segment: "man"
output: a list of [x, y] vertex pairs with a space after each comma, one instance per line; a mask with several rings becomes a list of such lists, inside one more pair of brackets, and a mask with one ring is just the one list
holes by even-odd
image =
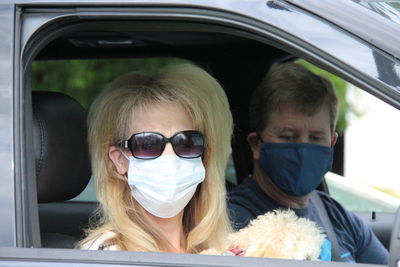
[[264, 213], [280, 208], [292, 208], [298, 216], [308, 218], [324, 228], [331, 243], [332, 247], [333, 260], [339, 261], [387, 264], [388, 258], [388, 253], [373, 233], [370, 228], [352, 213], [344, 208], [328, 195], [319, 191], [314, 191], [321, 182], [326, 172], [330, 170], [332, 165], [333, 150], [337, 137], [335, 130], [338, 110], [338, 102], [332, 84], [324, 78], [312, 73], [302, 66], [294, 63], [286, 63], [273, 68], [253, 94], [250, 105], [250, 123], [254, 130], [248, 135], [247, 140], [252, 150], [253, 164], [253, 176], [247, 178], [229, 194], [229, 207], [234, 228], [239, 229], [247, 225], [249, 221]]

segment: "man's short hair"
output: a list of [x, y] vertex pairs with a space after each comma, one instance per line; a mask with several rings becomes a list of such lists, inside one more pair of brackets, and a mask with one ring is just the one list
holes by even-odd
[[325, 106], [329, 109], [330, 119], [330, 125], [332, 133], [335, 131], [338, 109], [338, 102], [333, 85], [329, 80], [313, 73], [303, 66], [295, 63], [285, 63], [272, 67], [264, 79], [255, 90], [251, 97], [250, 106], [250, 125], [253, 131], [260, 133], [263, 131], [269, 122], [270, 114], [278, 109], [283, 104], [287, 103], [291, 104], [301, 112], [307, 115], [313, 115], [323, 107]]

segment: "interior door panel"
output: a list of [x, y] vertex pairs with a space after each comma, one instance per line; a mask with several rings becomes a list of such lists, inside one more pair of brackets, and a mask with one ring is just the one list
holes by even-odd
[[395, 217], [395, 213], [375, 213], [375, 217], [373, 219], [373, 214], [368, 212], [355, 212], [356, 215], [363, 220], [366, 224], [370, 226], [373, 231], [378, 238], [387, 249], [389, 249], [391, 234], [393, 227]]

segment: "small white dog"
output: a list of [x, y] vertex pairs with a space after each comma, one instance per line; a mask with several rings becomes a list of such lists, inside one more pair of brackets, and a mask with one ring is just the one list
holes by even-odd
[[297, 217], [295, 213], [291, 210], [277, 210], [259, 216], [250, 222], [248, 226], [228, 236], [226, 247], [224, 251], [218, 251], [214, 249], [205, 250], [200, 254], [225, 255], [231, 255], [255, 257], [280, 258], [304, 260], [318, 260], [325, 236], [322, 229], [318, 227], [315, 223], [307, 219]]

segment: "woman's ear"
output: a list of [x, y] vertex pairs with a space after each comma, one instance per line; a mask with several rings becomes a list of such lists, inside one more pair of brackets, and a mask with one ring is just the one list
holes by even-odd
[[119, 148], [115, 146], [111, 146], [109, 149], [108, 153], [109, 157], [114, 164], [118, 173], [122, 175], [124, 175], [127, 173], [129, 165], [129, 162], [125, 156], [124, 156]]
[[247, 141], [252, 151], [253, 159], [254, 160], [258, 161], [260, 157], [260, 144], [261, 144], [258, 136], [256, 132], [250, 132], [247, 137]]

